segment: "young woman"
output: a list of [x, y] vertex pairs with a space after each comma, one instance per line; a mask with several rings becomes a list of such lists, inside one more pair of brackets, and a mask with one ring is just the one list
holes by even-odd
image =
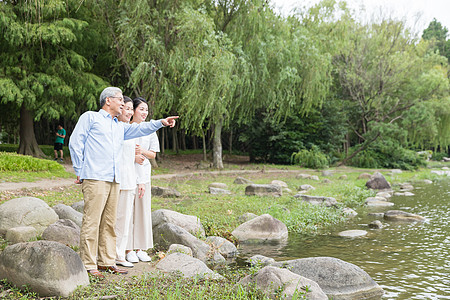
[[[135, 157], [136, 153], [135, 144], [135, 139], [125, 140], [123, 144], [123, 151], [121, 165], [122, 179], [120, 185], [120, 190], [119, 199], [117, 207], [117, 215], [115, 231], [116, 233], [116, 264], [128, 267], [133, 267], [132, 263], [128, 262], [125, 258], [129, 233], [132, 220], [133, 208], [137, 185], [137, 177], [135, 165]], [[122, 112], [118, 117], [118, 120], [122, 122], [129, 123], [134, 113], [132, 99], [126, 96], [124, 96], [125, 105]]]
[[[134, 204], [132, 220], [132, 226], [129, 232], [126, 259], [129, 262], [136, 263], [140, 261], [150, 261], [151, 259], [145, 250], [153, 248], [153, 243], [151, 213], [151, 166], [149, 159], [156, 158], [156, 152], [160, 152], [159, 140], [155, 133], [150, 135], [135, 139], [136, 144], [139, 154], [136, 154], [135, 163], [138, 187], [134, 200]], [[131, 123], [140, 123], [145, 121], [148, 115], [148, 105], [145, 99], [138, 97], [133, 100], [134, 115]], [[143, 195], [141, 198], [139, 195]]]

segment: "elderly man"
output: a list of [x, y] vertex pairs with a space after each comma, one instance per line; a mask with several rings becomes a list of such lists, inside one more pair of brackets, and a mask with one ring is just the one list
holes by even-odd
[[150, 134], [165, 126], [174, 127], [177, 116], [164, 119], [136, 124], [126, 124], [118, 121], [117, 117], [122, 111], [124, 104], [122, 92], [118, 87], [108, 87], [103, 90], [100, 96], [100, 108], [99, 112], [89, 111], [81, 115], [69, 140], [69, 147], [74, 169], [77, 176], [75, 183], [82, 184], [82, 190], [84, 197], [84, 211], [80, 239], [80, 256], [89, 274], [98, 278], [105, 278], [98, 270], [109, 271], [118, 274], [126, 274], [127, 271], [120, 269], [115, 265], [116, 249], [116, 236], [114, 231], [119, 190], [120, 176], [120, 160], [122, 156], [122, 146], [124, 139], [130, 139]]

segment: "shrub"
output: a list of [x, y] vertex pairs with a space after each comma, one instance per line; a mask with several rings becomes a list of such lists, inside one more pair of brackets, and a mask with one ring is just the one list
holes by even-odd
[[30, 156], [4, 152], [0, 152], [0, 171], [31, 171], [35, 172], [44, 171], [64, 171], [64, 167], [57, 163], [57, 162], [44, 159], [40, 159]]
[[443, 160], [444, 157], [448, 157], [448, 153], [444, 152], [433, 152], [432, 155], [431, 160], [435, 161], [439, 161]]
[[329, 163], [327, 156], [323, 153], [320, 150], [316, 145], [313, 145], [310, 150], [303, 149], [298, 152], [294, 152], [291, 157], [291, 162], [294, 164], [299, 165], [306, 168], [327, 168]]
[[[362, 151], [349, 161], [349, 165], [365, 168], [391, 168], [407, 170], [411, 170], [416, 169], [421, 166], [426, 166], [426, 161], [414, 151], [404, 148], [390, 139], [386, 139], [377, 142], [369, 146], [366, 150]], [[356, 146], [350, 150], [349, 154], [356, 150], [359, 146]]]

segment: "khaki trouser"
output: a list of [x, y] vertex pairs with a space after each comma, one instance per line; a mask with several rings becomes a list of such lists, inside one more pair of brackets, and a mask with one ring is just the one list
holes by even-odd
[[116, 219], [116, 215], [119, 192], [119, 184], [115, 183], [95, 180], [88, 180], [84, 179], [82, 185], [82, 190], [84, 197], [84, 212], [80, 238], [80, 253], [81, 259], [87, 270], [96, 269], [100, 266], [110, 266], [115, 265], [116, 249], [116, 235], [114, 230]]

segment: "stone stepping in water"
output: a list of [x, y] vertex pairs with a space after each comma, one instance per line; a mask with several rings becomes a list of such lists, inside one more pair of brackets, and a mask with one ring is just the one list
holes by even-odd
[[347, 230], [345, 231], [339, 232], [338, 235], [342, 237], [349, 238], [356, 238], [366, 236], [368, 232], [364, 230]]

